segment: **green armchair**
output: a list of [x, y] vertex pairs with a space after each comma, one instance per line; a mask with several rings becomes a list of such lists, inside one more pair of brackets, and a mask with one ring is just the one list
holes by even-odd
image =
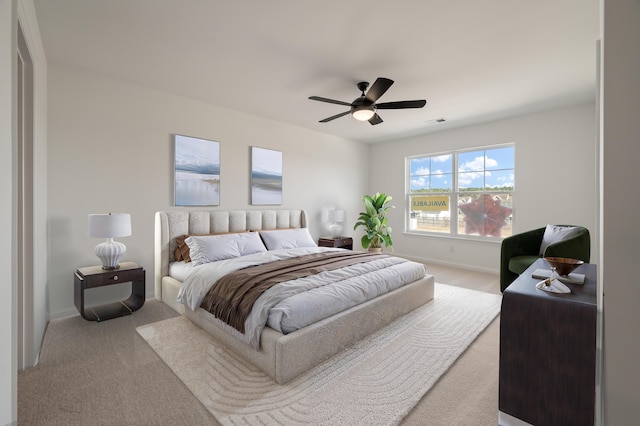
[[[505, 238], [502, 242], [501, 248], [500, 271], [500, 287], [502, 292], [522, 273], [540, 257], [565, 257], [577, 259], [590, 263], [590, 235], [587, 228], [568, 225], [558, 225], [553, 227], [559, 231], [560, 236], [566, 228], [575, 227], [565, 239], [556, 240], [561, 237], [549, 237], [548, 227], [539, 228]], [[545, 238], [545, 248], [541, 247]]]

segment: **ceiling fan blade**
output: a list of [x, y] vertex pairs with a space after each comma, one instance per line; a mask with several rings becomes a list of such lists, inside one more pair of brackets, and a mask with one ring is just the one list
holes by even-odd
[[347, 106], [351, 106], [351, 103], [321, 97], [316, 96], [312, 96], [308, 99], [324, 102], [330, 103]]
[[346, 111], [346, 112], [341, 113], [324, 119], [319, 121], [321, 123], [325, 123], [341, 117], [350, 113], [350, 111]]
[[373, 104], [378, 99], [390, 88], [394, 81], [386, 78], [379, 77], [369, 89], [365, 96], [365, 99]]
[[409, 101], [404, 101], [388, 102], [376, 104], [376, 109], [398, 109], [419, 108], [423, 108], [426, 104], [426, 100], [413, 100]]
[[371, 125], [374, 125], [382, 123], [383, 121], [379, 115], [378, 114], [374, 114], [374, 116], [370, 119], [368, 120]]

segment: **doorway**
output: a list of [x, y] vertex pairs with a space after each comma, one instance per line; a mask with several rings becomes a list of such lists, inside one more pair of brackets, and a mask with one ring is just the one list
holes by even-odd
[[33, 270], [34, 248], [33, 244], [34, 238], [34, 204], [33, 200], [34, 192], [34, 77], [33, 63], [22, 29], [18, 24], [17, 67], [17, 187], [17, 254], [18, 332], [18, 369], [22, 370], [33, 365], [35, 360], [34, 347], [34, 325], [33, 321], [34, 297], [34, 277]]

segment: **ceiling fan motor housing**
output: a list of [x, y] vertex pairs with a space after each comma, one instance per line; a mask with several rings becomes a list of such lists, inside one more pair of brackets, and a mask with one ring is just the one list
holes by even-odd
[[364, 95], [353, 101], [350, 112], [353, 117], [361, 121], [365, 121], [370, 119], [376, 112], [375, 104], [367, 100]]

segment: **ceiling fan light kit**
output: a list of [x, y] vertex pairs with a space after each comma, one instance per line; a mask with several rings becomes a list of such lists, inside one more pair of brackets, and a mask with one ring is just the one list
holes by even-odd
[[353, 117], [357, 120], [362, 121], [367, 121], [371, 119], [375, 114], [375, 110], [373, 106], [368, 106], [362, 105], [360, 106], [352, 107], [351, 113]]
[[377, 113], [377, 109], [397, 109], [420, 108], [426, 106], [426, 100], [400, 101], [376, 104], [376, 102], [389, 88], [395, 82], [387, 78], [378, 77], [374, 83], [365, 95], [365, 91], [370, 84], [367, 82], [361, 82], [357, 84], [358, 89], [362, 92], [361, 96], [357, 98], [351, 103], [315, 96], [308, 97], [309, 99], [324, 102], [347, 106], [349, 106], [351, 110], [320, 120], [322, 124], [348, 114], [351, 114], [356, 120], [363, 121], [368, 121], [372, 126], [384, 122]]

